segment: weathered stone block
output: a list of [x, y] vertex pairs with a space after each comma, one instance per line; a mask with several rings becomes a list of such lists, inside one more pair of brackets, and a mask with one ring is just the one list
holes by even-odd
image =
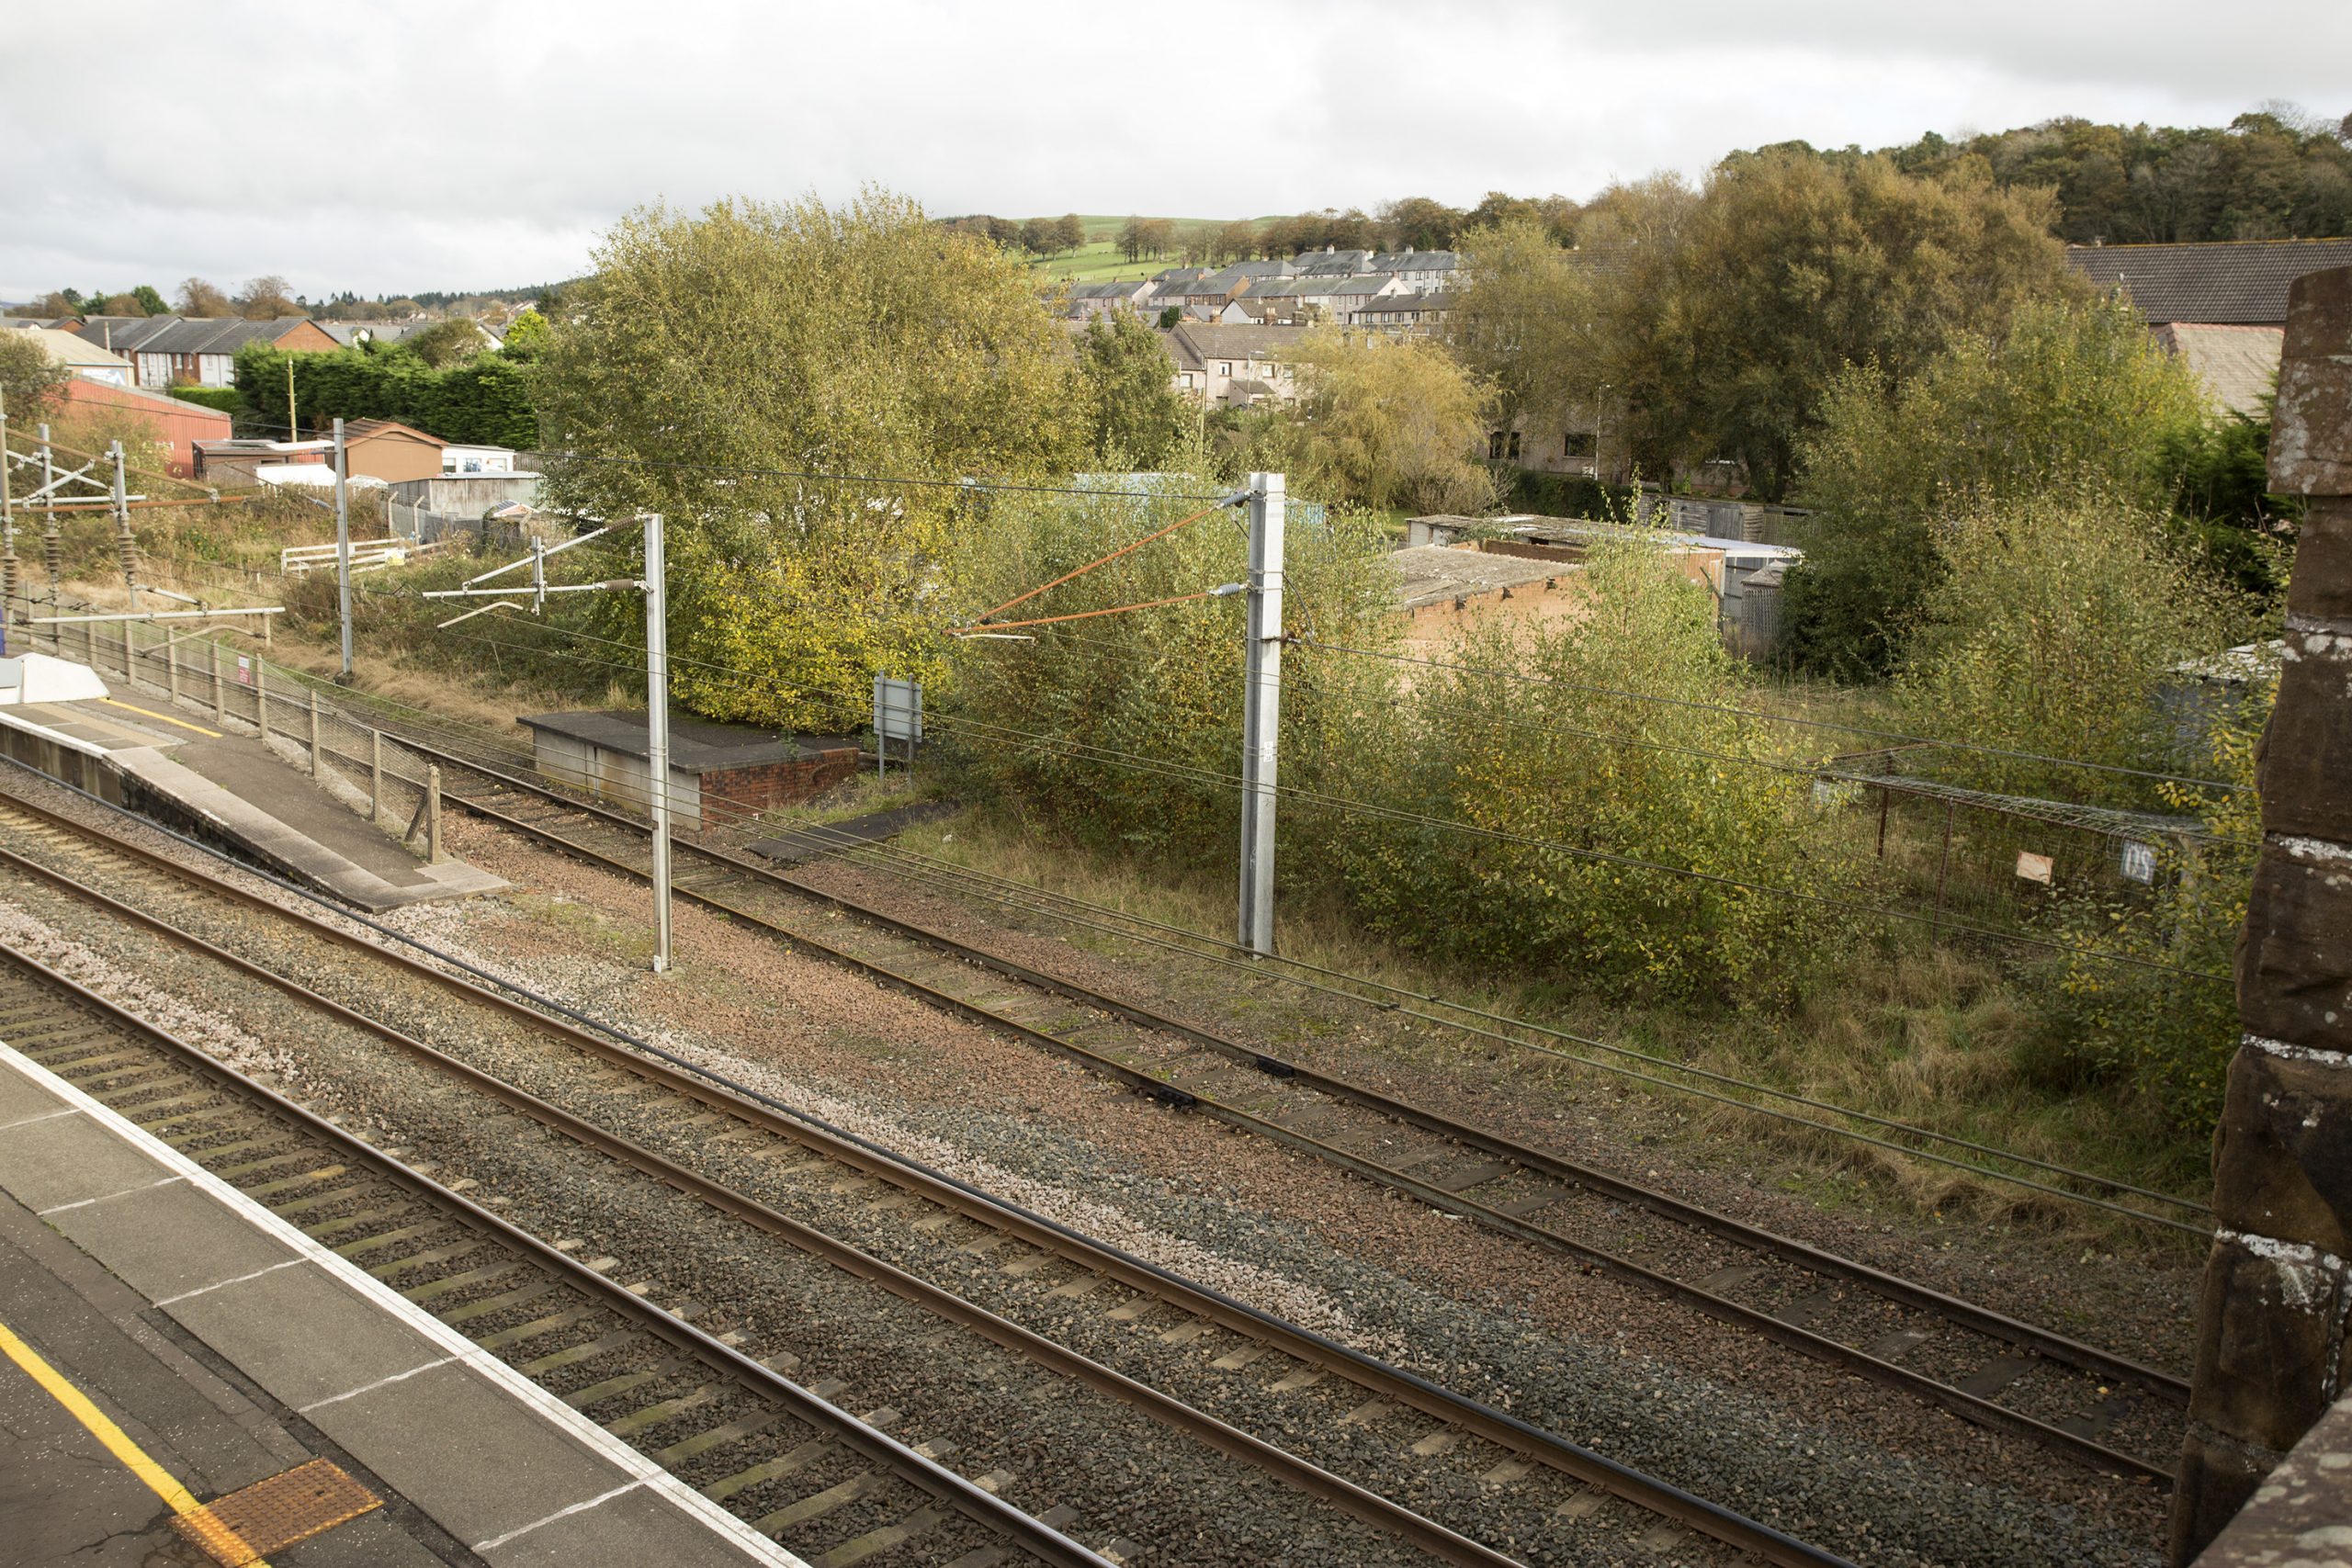
[[2242, 1445], [2192, 1432], [2185, 1442], [2170, 1517], [2170, 1561], [2176, 1564], [2190, 1564], [2254, 1495], [2278, 1456], [2254, 1452]]
[[2341, 1263], [2260, 1238], [2226, 1235], [2216, 1241], [2203, 1279], [2197, 1368], [2189, 1416], [2221, 1436], [2280, 1452], [2289, 1450], [2333, 1403], [2344, 1281]]
[[2327, 838], [2348, 832], [2343, 782], [2352, 765], [2352, 634], [2290, 626], [2285, 629], [2278, 699], [2266, 730], [2257, 775], [2264, 828], [2272, 832]]
[[2269, 470], [2274, 491], [2314, 495], [2352, 495], [2352, 268], [2338, 268], [2303, 276], [2290, 288], [2275, 423], [2269, 447]]
[[2306, 1243], [2337, 1258], [2352, 1257], [2352, 1067], [2320, 1061], [2300, 1060], [2245, 1046], [2233, 1058], [2216, 1145], [2214, 1204], [2221, 1224], [2229, 1229]]
[[2248, 1032], [2301, 1045], [2340, 1050], [2352, 1043], [2352, 863], [2321, 841], [2300, 845], [2267, 842], [2259, 855], [2236, 963], [2241, 1017]]
[[[2297, 530], [2297, 569], [2290, 576], [2287, 604], [2290, 614], [2316, 621], [2352, 622], [2352, 499], [2313, 497], [2307, 504], [2306, 515]], [[2313, 562], [2313, 570], [2301, 570], [2304, 559]]]

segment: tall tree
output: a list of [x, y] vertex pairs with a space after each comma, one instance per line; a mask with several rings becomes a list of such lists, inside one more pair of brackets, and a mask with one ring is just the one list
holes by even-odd
[[1117, 241], [1122, 255], [1130, 264], [1138, 262], [1146, 248], [1144, 236], [1145, 221], [1136, 216], [1131, 214], [1120, 230]]
[[1304, 393], [1290, 415], [1296, 453], [1306, 473], [1305, 493], [1368, 508], [1477, 513], [1492, 502], [1494, 479], [1479, 458], [1490, 426], [1490, 390], [1438, 344], [1424, 337], [1376, 342], [1319, 328], [1304, 338], [1293, 355]]
[[1099, 460], [1153, 469], [1167, 459], [1191, 422], [1185, 403], [1175, 389], [1173, 365], [1156, 333], [1125, 310], [1091, 321], [1076, 343], [1088, 416], [1091, 455]]
[[2184, 366], [2155, 344], [2128, 305], [2106, 302], [2030, 305], [1996, 333], [1964, 334], [1899, 386], [1876, 366], [1852, 366], [1833, 380], [1823, 400], [1823, 427], [1805, 445], [1805, 496], [1817, 509], [1805, 558], [1789, 578], [1783, 624], [1792, 657], [1814, 670], [1850, 678], [1882, 674], [1894, 664], [1949, 557], [1936, 541], [1946, 518], [2086, 497], [2143, 514], [2160, 514], [2172, 500], [2174, 457], [2201, 421], [2197, 384]]
[[1714, 172], [1670, 256], [1644, 253], [1633, 265], [1637, 288], [1650, 291], [1643, 404], [1658, 444], [1687, 458], [1737, 457], [1753, 491], [1769, 502], [1787, 494], [1802, 443], [1819, 423], [1821, 399], [1845, 366], [1874, 362], [1898, 385], [1960, 332], [1993, 330], [2022, 301], [2060, 295], [2072, 280], [2051, 231], [2055, 204], [2047, 192], [1998, 189], [1980, 166], [1962, 164], [1939, 180], [1907, 176], [1885, 158], [1827, 159], [1803, 149], [1770, 149], [1728, 159]]
[[1174, 245], [1175, 231], [1173, 220], [1163, 218], [1143, 220], [1136, 225], [1136, 243], [1142, 254], [1155, 258], [1165, 257]]
[[[11, 422], [28, 422], [39, 418], [51, 407], [70, 373], [53, 359], [37, 333], [0, 330], [0, 396], [5, 396], [6, 411]], [[28, 423], [17, 427], [28, 428]]]
[[1076, 213], [1067, 213], [1055, 221], [1055, 243], [1063, 253], [1073, 253], [1084, 247], [1087, 242], [1087, 231], [1081, 219]]
[[1057, 227], [1055, 220], [1042, 218], [1033, 218], [1023, 220], [1020, 229], [1020, 242], [1023, 248], [1035, 255], [1045, 255], [1055, 250]]
[[275, 275], [265, 275], [248, 280], [232, 302], [238, 313], [250, 320], [272, 320], [301, 314], [300, 310], [289, 294], [287, 280]]
[[160, 292], [149, 285], [141, 284], [130, 292], [140, 304], [141, 313], [148, 315], [160, 315], [169, 313], [170, 307]]
[[177, 313], [187, 317], [212, 318], [231, 316], [238, 313], [227, 294], [208, 280], [192, 276], [184, 280], [179, 288], [175, 303]]
[[1391, 249], [1439, 250], [1451, 249], [1464, 223], [1464, 212], [1425, 197], [1409, 197], [1387, 204], [1380, 209], [1379, 220], [1385, 229], [1387, 244]]
[[680, 702], [716, 717], [832, 730], [862, 723], [876, 671], [933, 680], [943, 671], [942, 620], [950, 614], [979, 505], [958, 483], [972, 479], [1035, 479], [1068, 470], [1083, 447], [1077, 364], [1019, 257], [933, 226], [912, 200], [872, 189], [842, 207], [723, 200], [693, 216], [661, 208], [639, 210], [610, 230], [537, 376], [553, 446], [598, 455], [596, 461], [553, 462], [548, 484], [559, 503], [616, 517], [656, 509], [671, 519], [671, 616]]

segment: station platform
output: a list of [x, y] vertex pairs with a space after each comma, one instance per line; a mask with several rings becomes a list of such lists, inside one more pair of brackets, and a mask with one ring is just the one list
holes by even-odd
[[806, 1565], [393, 1292], [35, 1063], [0, 1043], [0, 1561], [128, 1568], [266, 1562], [287, 1568], [673, 1564]]
[[130, 698], [108, 695], [65, 701], [0, 703], [0, 750], [39, 771], [241, 852], [301, 884], [370, 911], [498, 890], [504, 882], [463, 862], [424, 863], [325, 791], [257, 735], [231, 732], [191, 713], [173, 713], [168, 699], [141, 694]]

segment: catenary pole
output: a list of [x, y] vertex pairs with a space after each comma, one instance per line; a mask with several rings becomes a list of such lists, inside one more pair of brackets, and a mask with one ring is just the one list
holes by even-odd
[[334, 422], [334, 446], [338, 592], [340, 625], [341, 680], [348, 683], [354, 677], [352, 588], [351, 583], [351, 546], [349, 527], [347, 466], [344, 419], [338, 415]]
[[662, 516], [649, 512], [643, 518], [646, 580], [645, 615], [648, 659], [648, 753], [652, 818], [651, 874], [656, 926], [655, 973], [666, 972], [671, 963], [672, 933], [671, 886], [671, 831], [666, 636], [666, 574]]
[[110, 444], [107, 454], [111, 466], [109, 498], [120, 565], [125, 578], [129, 604], [134, 611], [140, 607], [140, 591], [137, 580], [137, 553], [129, 513], [125, 453], [119, 440]]
[[1261, 472], [1250, 476], [1250, 512], [1238, 942], [1252, 953], [1273, 953], [1273, 875], [1281, 655], [1284, 502], [1283, 475]]
[[11, 471], [6, 454], [7, 423], [5, 391], [0, 391], [0, 657], [7, 652], [7, 624], [13, 615], [18, 581], [18, 563], [15, 549], [15, 526], [11, 493]]

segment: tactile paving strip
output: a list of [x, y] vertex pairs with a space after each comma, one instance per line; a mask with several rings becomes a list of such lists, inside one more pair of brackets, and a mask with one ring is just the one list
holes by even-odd
[[305, 1540], [380, 1506], [382, 1501], [330, 1461], [320, 1458], [219, 1498], [172, 1521], [175, 1529], [225, 1568], [243, 1568], [272, 1552]]

